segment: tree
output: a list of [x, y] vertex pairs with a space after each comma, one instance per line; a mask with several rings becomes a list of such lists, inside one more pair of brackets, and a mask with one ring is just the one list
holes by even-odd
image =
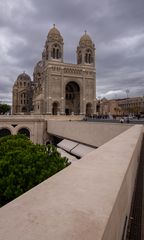
[[31, 142], [26, 136], [22, 135], [14, 135], [16, 136], [11, 135], [11, 136], [2, 137], [0, 140], [0, 207], [7, 203], [19, 196], [30, 189], [46, 179], [64, 168], [70, 164], [67, 158], [61, 156], [53, 145], [43, 146], [45, 145], [36, 145]]
[[11, 107], [9, 105], [5, 104], [0, 104], [0, 114], [6, 114], [4, 113], [10, 112]]

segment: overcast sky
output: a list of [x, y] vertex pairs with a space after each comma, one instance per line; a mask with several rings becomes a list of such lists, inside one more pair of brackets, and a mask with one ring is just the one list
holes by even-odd
[[97, 89], [96, 91], [97, 97], [115, 98], [126, 97], [126, 89], [129, 89], [129, 96], [144, 96], [144, 0], [71, 0], [1, 0], [0, 3], [0, 101], [7, 102], [11, 102], [11, 93], [13, 84], [18, 75], [24, 71], [32, 77], [33, 69], [36, 63], [41, 59], [41, 55], [46, 39], [48, 32], [55, 22], [64, 39], [64, 61], [70, 63], [76, 63], [76, 49], [80, 38], [86, 29], [96, 46], [96, 65]]

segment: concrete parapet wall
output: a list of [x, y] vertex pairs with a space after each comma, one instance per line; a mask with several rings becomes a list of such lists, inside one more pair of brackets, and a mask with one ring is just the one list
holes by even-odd
[[126, 131], [71, 165], [13, 201], [0, 209], [0, 239], [13, 240], [73, 240], [121, 240], [126, 216], [129, 216], [131, 201], [139, 158], [142, 140], [142, 126], [136, 125]]
[[74, 120], [78, 121], [83, 119], [84, 117], [84, 115], [44, 115], [44, 119], [49, 120]]
[[[130, 210], [131, 206], [131, 202], [134, 190], [136, 175], [139, 162], [143, 136], [142, 129], [141, 132], [134, 145], [133, 151], [131, 152], [132, 148], [130, 146], [129, 145], [131, 141], [129, 134], [128, 134], [126, 139], [124, 139], [125, 146], [122, 150], [121, 148], [123, 158], [121, 162], [120, 171], [121, 169], [122, 165], [125, 169], [122, 176], [121, 180], [120, 188], [118, 188], [118, 193], [116, 197], [116, 200], [114, 204], [106, 227], [104, 233], [102, 240], [121, 240], [122, 238], [122, 233], [124, 238], [126, 234], [126, 230], [129, 218]], [[118, 156], [116, 160], [118, 161], [121, 156]], [[139, 126], [135, 126], [132, 130], [137, 128]], [[135, 133], [133, 131], [133, 139], [135, 134], [138, 135]], [[118, 136], [123, 138], [123, 135]], [[126, 134], [129, 132], [127, 131], [124, 133]], [[130, 159], [128, 156], [130, 156], [131, 155]], [[124, 227], [125, 229], [125, 234], [124, 231]], [[126, 148], [126, 146], [130, 147]]]
[[49, 120], [47, 119], [56, 120], [82, 120], [84, 117], [84, 115], [51, 115], [33, 114], [27, 115], [23, 114], [19, 114], [17, 115], [0, 115], [0, 122], [6, 119], [12, 119], [10, 120], [17, 119], [25, 119], [25, 120], [29, 119], [27, 120], [32, 119], [42, 119]]
[[132, 127], [132, 125], [115, 123], [117, 124], [111, 123], [101, 123], [93, 122], [73, 121], [57, 121], [49, 120], [48, 119], [47, 124], [48, 133], [72, 140], [76, 141], [93, 146], [98, 147], [104, 144], [105, 143], [118, 135], [131, 127]]

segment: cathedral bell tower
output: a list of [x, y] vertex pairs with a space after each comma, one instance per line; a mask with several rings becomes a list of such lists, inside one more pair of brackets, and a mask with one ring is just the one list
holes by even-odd
[[92, 41], [90, 37], [85, 30], [85, 34], [80, 38], [79, 45], [77, 48], [77, 64], [85, 65], [89, 65], [93, 67], [95, 67], [95, 46]]
[[47, 36], [47, 38], [44, 49], [42, 55], [42, 59], [45, 60], [61, 62], [63, 62], [63, 39], [59, 31], [55, 26], [55, 24], [54, 24], [52, 29], [49, 32]]

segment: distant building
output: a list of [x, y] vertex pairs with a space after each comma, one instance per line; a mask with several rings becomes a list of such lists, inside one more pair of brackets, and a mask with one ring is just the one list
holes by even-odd
[[17, 79], [14, 84], [13, 89], [13, 103], [12, 110], [13, 114], [20, 113], [30, 113], [30, 112], [32, 109], [32, 97], [33, 93], [32, 88], [32, 82], [30, 77], [25, 72], [21, 74], [17, 77]]
[[116, 115], [121, 115], [121, 107], [120, 109], [118, 100], [114, 99], [110, 100], [108, 100], [104, 98], [105, 99], [98, 100], [97, 103], [97, 115], [103, 116]]
[[25, 73], [20, 74], [14, 84], [13, 89], [13, 114], [29, 113], [38, 114], [51, 114], [55, 115], [60, 114], [64, 114], [68, 115], [73, 114], [83, 114], [90, 115], [96, 113], [96, 80], [95, 57], [95, 46], [90, 37], [86, 32], [80, 39], [79, 44], [76, 51], [77, 57], [77, 64], [69, 64], [63, 62], [63, 48], [64, 44], [63, 39], [58, 29], [54, 25], [52, 29], [49, 31], [43, 52], [42, 53], [42, 58], [36, 65], [34, 69], [33, 77], [33, 81], [31, 81], [30, 77]]
[[144, 114], [144, 97], [131, 97], [133, 98], [115, 99], [110, 100], [104, 99], [106, 98], [97, 101], [97, 115], [113, 115], [117, 116], [126, 115], [131, 115]]
[[134, 97], [132, 98], [128, 98], [120, 100], [119, 101], [119, 107], [120, 107], [122, 112], [124, 113], [122, 114], [144, 114], [144, 97]]

